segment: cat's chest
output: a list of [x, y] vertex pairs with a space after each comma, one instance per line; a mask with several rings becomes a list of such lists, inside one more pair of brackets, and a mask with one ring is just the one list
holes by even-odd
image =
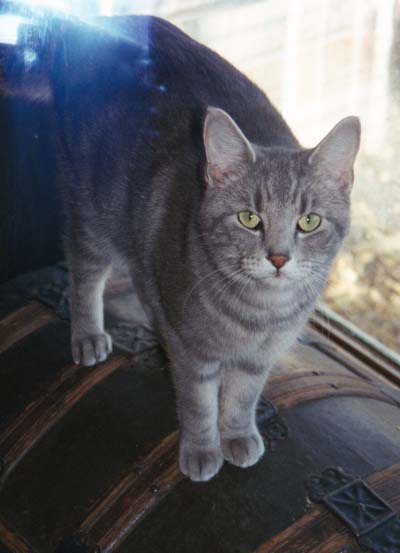
[[[239, 302], [237, 297], [233, 295], [225, 301], [216, 301], [212, 294], [201, 296], [197, 304], [197, 309], [188, 309], [184, 324], [179, 326], [179, 333], [183, 334], [185, 343], [189, 343], [201, 351], [207, 351], [210, 355], [218, 358], [236, 356], [253, 356], [257, 351], [270, 352], [276, 349], [282, 349], [287, 340], [287, 336], [291, 336], [306, 318], [308, 310], [303, 307], [302, 300], [290, 291], [283, 293], [276, 292], [266, 297], [261, 295], [242, 296]], [[193, 336], [197, 337], [193, 345]]]
[[255, 352], [263, 352], [275, 355], [275, 352], [286, 348], [288, 344], [296, 334], [307, 319], [310, 304], [290, 293], [275, 296], [274, 301], [267, 302], [254, 305], [249, 302], [236, 317], [226, 317], [219, 320], [216, 326], [221, 328], [221, 339], [220, 343], [225, 345], [226, 349], [237, 354], [250, 355]]
[[210, 324], [206, 331], [209, 338], [213, 337], [211, 342], [218, 352], [226, 356], [235, 355], [242, 356], [251, 356], [260, 351], [266, 351], [281, 347], [286, 340], [286, 336], [292, 332], [298, 325], [292, 320], [289, 325], [282, 326], [273, 322], [267, 315], [263, 316], [258, 315], [257, 317], [242, 317], [237, 320], [226, 319], [220, 318], [214, 325]]

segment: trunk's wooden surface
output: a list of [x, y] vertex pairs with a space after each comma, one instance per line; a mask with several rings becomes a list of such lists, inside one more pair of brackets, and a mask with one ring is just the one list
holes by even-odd
[[353, 553], [362, 551], [356, 539], [344, 523], [325, 506], [308, 501], [305, 480], [331, 466], [340, 466], [347, 472], [359, 475], [395, 510], [400, 511], [400, 368], [348, 335], [345, 340], [337, 329], [315, 315], [301, 341], [278, 365], [263, 394], [279, 409], [280, 424], [286, 425], [288, 436], [277, 424], [276, 439], [271, 439], [270, 419], [260, 417], [260, 428], [269, 438], [269, 451], [255, 467], [240, 470], [226, 463], [218, 476], [208, 483], [194, 484], [180, 474], [177, 463], [178, 436], [173, 393], [168, 373], [161, 363], [152, 363], [152, 351], [131, 356], [116, 351], [110, 359], [94, 368], [74, 367], [70, 356], [68, 323], [57, 318], [54, 312], [37, 302], [3, 302], [0, 319], [0, 452], [2, 479], [0, 494], [0, 553], [93, 551], [127, 553]]

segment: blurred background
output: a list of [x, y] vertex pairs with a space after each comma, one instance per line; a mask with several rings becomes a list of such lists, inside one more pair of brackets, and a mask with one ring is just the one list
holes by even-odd
[[334, 310], [393, 349], [400, 351], [400, 57], [400, 0], [147, 0], [87, 0], [83, 2], [72, 0], [31, 0], [29, 4], [45, 4], [83, 17], [97, 15], [155, 14], [168, 19], [194, 38], [215, 50], [241, 70], [264, 90], [281, 112], [304, 146], [314, 146], [344, 115], [355, 114], [361, 118], [363, 130], [361, 151], [356, 166], [356, 179], [353, 194], [353, 217], [351, 231], [338, 258], [323, 299]]

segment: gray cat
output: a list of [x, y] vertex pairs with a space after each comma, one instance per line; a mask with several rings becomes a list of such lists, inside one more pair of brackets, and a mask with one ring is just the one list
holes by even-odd
[[[207, 481], [219, 472], [224, 460], [244, 468], [255, 464], [265, 451], [255, 420], [255, 408], [273, 363], [294, 343], [327, 279], [329, 269], [348, 228], [353, 165], [360, 144], [360, 122], [355, 116], [344, 119], [313, 149], [302, 148], [276, 109], [258, 88], [222, 58], [161, 19], [143, 17], [99, 19], [100, 30], [88, 29], [84, 39], [77, 23], [60, 23], [54, 38], [57, 68], [48, 79], [60, 130], [66, 221], [66, 249], [71, 277], [72, 354], [75, 362], [91, 365], [105, 360], [113, 347], [103, 325], [103, 289], [113, 265], [122, 263], [130, 272], [173, 367], [180, 428], [180, 469], [194, 481]], [[43, 84], [39, 69], [35, 78]]]

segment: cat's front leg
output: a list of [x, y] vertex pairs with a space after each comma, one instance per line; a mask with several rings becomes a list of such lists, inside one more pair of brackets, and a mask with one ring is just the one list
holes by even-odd
[[191, 360], [189, 356], [186, 362], [174, 363], [175, 367], [174, 371], [180, 429], [180, 441], [179, 462], [181, 471], [193, 481], [206, 481], [212, 478], [220, 469], [223, 463], [223, 459], [218, 428], [218, 394], [220, 379], [220, 364], [216, 362], [208, 362], [202, 363]]
[[93, 365], [106, 359], [112, 349], [111, 337], [104, 331], [103, 298], [105, 283], [110, 271], [110, 265], [103, 259], [95, 259], [75, 253], [69, 256], [70, 284], [71, 345], [74, 363], [81, 363], [87, 366]]
[[247, 467], [254, 465], [261, 457], [265, 450], [263, 441], [256, 424], [256, 406], [268, 375], [268, 369], [262, 364], [255, 363], [251, 361], [241, 361], [236, 364], [223, 367], [220, 403], [219, 425], [222, 449], [226, 460], [236, 466]]

